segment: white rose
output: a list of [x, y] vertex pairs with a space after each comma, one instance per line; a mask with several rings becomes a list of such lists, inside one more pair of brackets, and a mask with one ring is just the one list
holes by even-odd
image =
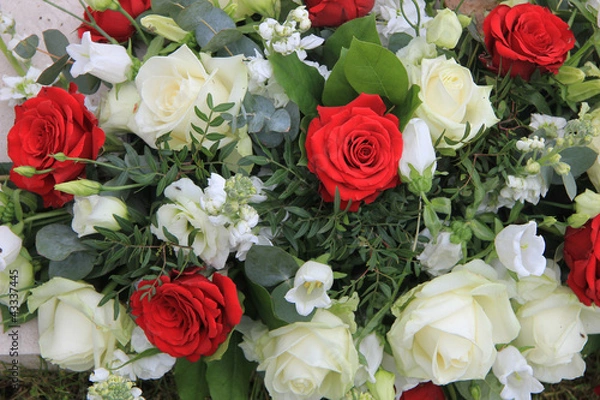
[[[156, 213], [156, 225], [151, 225], [151, 232], [158, 238], [164, 241], [168, 240], [163, 231], [163, 227], [178, 239], [178, 243], [186, 252], [191, 250], [197, 256], [216, 269], [220, 269], [224, 267], [230, 251], [229, 242], [229, 232], [224, 226], [212, 224], [208, 214], [201, 207], [200, 200], [203, 195], [202, 189], [197, 186], [188, 178], [183, 178], [169, 185], [165, 191], [165, 196], [174, 202], [160, 206]], [[191, 247], [187, 247], [190, 242], [190, 235], [194, 235], [191, 239]]]
[[[212, 95], [214, 105], [230, 102], [235, 104], [227, 113], [237, 115], [247, 89], [247, 72], [242, 55], [225, 58], [213, 58], [206, 54], [200, 54], [202, 61], [185, 45], [168, 56], [155, 56], [146, 61], [140, 68], [135, 81], [141, 100], [132, 129], [138, 135], [151, 147], [156, 148], [156, 140], [167, 134], [170, 134], [169, 148], [180, 149], [192, 143], [192, 135], [207, 148], [214, 143], [204, 138], [193, 130], [192, 124], [205, 129], [207, 124], [196, 116], [194, 106], [207, 115], [211, 113], [206, 101], [208, 94]], [[224, 145], [236, 138], [236, 133], [231, 131], [230, 127], [226, 122], [218, 127], [212, 127], [209, 132], [227, 135], [226, 139], [221, 140], [220, 145]]]
[[22, 239], [17, 235], [6, 225], [2, 225], [0, 228], [0, 271], [4, 271], [8, 265], [15, 261], [20, 252], [22, 245]]
[[536, 235], [537, 225], [533, 220], [528, 223], [521, 225], [510, 225], [501, 230], [497, 235], [494, 241], [496, 251], [501, 262], [510, 270], [518, 274], [519, 277], [525, 277], [530, 275], [541, 276], [546, 268], [546, 259], [543, 254], [545, 249], [545, 242], [542, 236]]
[[125, 203], [117, 197], [107, 196], [92, 195], [85, 197], [75, 196], [73, 208], [73, 218], [71, 226], [74, 231], [81, 237], [92, 234], [97, 232], [94, 227], [96, 226], [116, 231], [120, 230], [120, 226], [115, 219], [114, 215], [124, 218], [128, 217], [127, 207]]
[[257, 369], [259, 371], [265, 371], [265, 385], [273, 399], [306, 399], [317, 400], [323, 397], [331, 399], [340, 399], [353, 385], [354, 378], [359, 366], [358, 355], [348, 326], [339, 318], [330, 312], [320, 309], [315, 314], [310, 322], [296, 322], [268, 332], [268, 337], [260, 340], [258, 344], [264, 346], [257, 354], [263, 357]]
[[[585, 368], [585, 363], [582, 358], [580, 352], [587, 341], [587, 334], [598, 333], [598, 323], [593, 330], [590, 325], [586, 325], [584, 318], [588, 308], [581, 303], [570, 289], [561, 286], [548, 296], [539, 299], [527, 302], [517, 310], [517, 317], [521, 325], [521, 330], [513, 345], [520, 348], [524, 348], [523, 354], [533, 369], [535, 377], [542, 382], [555, 383], [565, 379], [573, 379], [583, 375]], [[596, 321], [600, 317], [595, 315]]]
[[84, 74], [90, 74], [104, 81], [114, 84], [120, 83], [126, 81], [131, 70], [133, 63], [126, 49], [122, 46], [114, 44], [98, 43], [92, 41], [90, 32], [86, 31], [81, 38], [81, 44], [71, 44], [66, 47], [67, 54], [75, 61], [71, 67], [70, 72], [73, 77], [77, 77]]
[[457, 44], [462, 34], [463, 29], [456, 13], [446, 7], [445, 9], [439, 10], [433, 20], [429, 21], [426, 25], [427, 30], [426, 34], [426, 38], [428, 42], [444, 48], [453, 49]]
[[130, 126], [132, 125], [135, 113], [139, 106], [140, 98], [135, 85], [133, 82], [127, 82], [113, 87], [103, 98], [100, 104], [98, 117], [99, 125], [105, 132], [112, 133], [127, 132], [131, 130]]
[[34, 313], [37, 309], [40, 352], [42, 357], [62, 368], [77, 371], [84, 371], [94, 367], [105, 366], [112, 358], [117, 342], [125, 346], [129, 342], [134, 322], [121, 304], [118, 319], [114, 319], [114, 299], [110, 300], [102, 306], [97, 307], [103, 295], [96, 292], [92, 285], [56, 277], [32, 290], [28, 302], [29, 311]]
[[[6, 269], [0, 272], [0, 303], [10, 307], [16, 305], [12, 301], [17, 301], [16, 306], [21, 307], [29, 292], [28, 288], [33, 285], [35, 281], [33, 267], [28, 259], [20, 255], [18, 255], [14, 261], [8, 265]], [[14, 297], [14, 290], [18, 291], [17, 297]]]
[[510, 342], [518, 335], [519, 325], [510, 303], [505, 285], [497, 280], [495, 269], [480, 260], [475, 260], [467, 264], [456, 266], [451, 273], [437, 277], [415, 288], [400, 298], [393, 306], [392, 311], [397, 318], [387, 335], [388, 341], [392, 349], [398, 371], [401, 375], [426, 381], [431, 380], [438, 386], [461, 380], [484, 379], [492, 366], [496, 357], [496, 344]]
[[411, 166], [416, 172], [418, 176], [427, 176], [431, 179], [436, 169], [437, 164], [435, 151], [427, 124], [421, 119], [417, 118], [413, 118], [407, 124], [402, 134], [403, 142], [403, 149], [402, 156], [399, 161], [399, 169], [404, 182], [411, 182], [416, 175], [411, 176]]
[[[432, 239], [429, 243], [426, 244], [421, 254], [416, 257], [421, 263], [427, 273], [433, 276], [438, 276], [449, 272], [463, 257], [462, 246], [459, 244], [452, 243], [450, 240], [451, 236], [451, 232], [440, 232], [435, 240]], [[429, 235], [428, 230], [426, 235]]]
[[[425, 120], [430, 129], [434, 144], [443, 135], [457, 144], [448, 144], [443, 138], [437, 145], [442, 148], [459, 148], [473, 138], [483, 126], [490, 127], [498, 122], [489, 98], [492, 86], [479, 86], [474, 83], [471, 73], [467, 68], [460, 65], [453, 59], [446, 59], [443, 55], [434, 59], [422, 59], [421, 68], [412, 68], [411, 83], [421, 86], [419, 97], [422, 103], [415, 112], [415, 116]], [[467, 122], [470, 126], [470, 133], [464, 138]]]

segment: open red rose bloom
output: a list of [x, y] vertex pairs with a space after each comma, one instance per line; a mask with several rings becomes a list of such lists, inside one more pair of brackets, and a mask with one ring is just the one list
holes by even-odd
[[511, 77], [520, 76], [527, 81], [531, 75], [538, 67], [543, 72], [557, 73], [565, 61], [568, 53], [575, 46], [575, 38], [567, 23], [555, 15], [547, 8], [537, 5], [526, 3], [512, 7], [501, 5], [495, 7], [485, 19], [483, 23], [484, 38], [489, 57], [487, 64], [488, 68], [503, 75], [510, 73]]
[[320, 194], [327, 203], [334, 201], [336, 189], [339, 191], [342, 209], [351, 201], [350, 211], [357, 211], [361, 202], [370, 203], [378, 197], [381, 191], [394, 187], [399, 184], [398, 163], [402, 154], [403, 143], [398, 118], [391, 114], [386, 114], [386, 107], [380, 96], [363, 93], [347, 105], [338, 107], [318, 107], [319, 116], [310, 122], [305, 145], [308, 159], [308, 167], [321, 181]]
[[[109, 9], [105, 11], [96, 11], [88, 7], [87, 11], [84, 15], [84, 19], [89, 22], [91, 16], [102, 30], [119, 42], [125, 42], [134, 34], [135, 28], [131, 23], [123, 14], [118, 11], [114, 11]], [[151, 0], [120, 0], [121, 7], [134, 19], [144, 12], [150, 9], [151, 5]], [[108, 40], [95, 29], [84, 23], [78, 29], [78, 34], [81, 38], [85, 32], [90, 30], [92, 41], [97, 42], [108, 42]]]
[[305, 2], [313, 27], [337, 27], [350, 20], [366, 16], [374, 6], [375, 0], [306, 0]]
[[[7, 152], [13, 163], [13, 168], [10, 173], [10, 179], [19, 187], [40, 195], [45, 207], [59, 208], [72, 199], [72, 195], [54, 190], [55, 184], [70, 181], [83, 176], [86, 164], [72, 161], [57, 161], [52, 155], [59, 153], [75, 158], [96, 159], [105, 139], [104, 131], [97, 126], [97, 118], [84, 106], [84, 96], [76, 92], [76, 86], [72, 85], [69, 91], [55, 87], [44, 87], [36, 97], [28, 100], [21, 105], [15, 107], [15, 122], [7, 136]], [[30, 177], [26, 177], [14, 172], [14, 168], [23, 166], [34, 167], [38, 173]]]
[[191, 363], [199, 360], [201, 356], [211, 356], [227, 338], [234, 326], [241, 321], [242, 309], [238, 299], [236, 286], [230, 278], [217, 273], [213, 274], [212, 281], [197, 272], [198, 268], [187, 268], [179, 277], [175, 272], [170, 276], [162, 275], [158, 284], [151, 281], [140, 281], [139, 290], [134, 292], [131, 298], [132, 315], [136, 318], [136, 322], [144, 331], [150, 342], [163, 352], [167, 353], [174, 357], [186, 357]]
[[565, 234], [564, 255], [565, 262], [570, 269], [567, 281], [568, 285], [578, 297], [581, 302], [588, 306], [594, 303], [600, 307], [600, 216], [596, 216], [582, 227], [576, 229], [568, 227]]

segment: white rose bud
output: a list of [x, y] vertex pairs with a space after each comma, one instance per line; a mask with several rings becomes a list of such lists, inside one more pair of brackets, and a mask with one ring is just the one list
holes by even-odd
[[422, 119], [414, 118], [409, 121], [404, 130], [402, 135], [403, 139], [403, 151], [402, 156], [399, 161], [399, 171], [402, 177], [403, 181], [413, 183], [416, 191], [423, 192], [428, 192], [431, 188], [433, 175], [437, 166], [435, 150], [433, 146], [429, 129], [426, 123]]
[[429, 21], [426, 25], [427, 30], [426, 34], [426, 38], [429, 43], [433, 43], [438, 46], [444, 48], [453, 49], [457, 44], [462, 34], [463, 27], [462, 27], [461, 22], [455, 12], [447, 8], [439, 10], [433, 20]]
[[76, 77], [88, 73], [108, 83], [115, 84], [126, 81], [131, 70], [133, 63], [126, 49], [122, 46], [114, 44], [96, 43], [91, 40], [91, 33], [85, 32], [82, 37], [81, 44], [71, 44], [67, 46], [66, 50], [69, 55], [75, 61], [70, 70], [71, 76]]
[[127, 218], [128, 214], [126, 204], [118, 198], [110, 196], [91, 195], [86, 197], [77, 196], [74, 198], [72, 228], [80, 237], [96, 233], [95, 225], [97, 226], [115, 231], [120, 230], [120, 226], [113, 216], [116, 215], [123, 218]]

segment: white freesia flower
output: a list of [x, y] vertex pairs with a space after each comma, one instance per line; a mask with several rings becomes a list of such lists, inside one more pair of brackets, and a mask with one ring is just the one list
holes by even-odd
[[32, 290], [28, 302], [29, 312], [37, 311], [40, 353], [43, 358], [65, 369], [76, 371], [84, 371], [94, 367], [106, 365], [113, 359], [113, 355], [117, 342], [125, 345], [129, 342], [134, 322], [121, 304], [119, 316], [115, 320], [114, 313], [114, 298], [99, 307], [98, 304], [104, 295], [96, 292], [92, 285], [56, 277]]
[[[231, 102], [235, 105], [227, 112], [236, 116], [247, 89], [247, 72], [241, 55], [227, 58], [214, 58], [207, 54], [200, 54], [200, 60], [185, 44], [179, 49], [167, 56], [155, 56], [146, 61], [140, 68], [135, 81], [141, 100], [132, 128], [133, 132], [139, 136], [151, 147], [156, 148], [156, 140], [165, 135], [170, 134], [169, 148], [180, 149], [192, 143], [192, 134], [205, 147], [210, 147], [214, 142], [201, 137], [191, 128], [192, 124], [206, 129], [206, 123], [200, 120], [194, 111], [194, 106], [207, 115], [211, 113], [206, 101], [208, 94], [212, 94], [214, 105]], [[248, 155], [251, 151], [251, 143], [241, 131], [233, 132], [226, 122], [219, 126], [210, 128], [210, 132], [224, 134], [227, 138], [220, 140], [220, 146], [224, 146], [239, 136], [241, 140], [237, 150], [240, 155]]]
[[327, 293], [333, 284], [333, 272], [330, 266], [328, 265], [313, 261], [308, 261], [300, 267], [295, 276], [294, 281], [294, 287], [286, 293], [285, 298], [288, 302], [295, 304], [296, 310], [300, 315], [306, 316], [310, 314], [314, 308], [323, 308], [327, 307], [332, 303]]
[[391, 309], [396, 319], [387, 335], [388, 341], [392, 349], [398, 371], [401, 375], [426, 381], [430, 380], [437, 385], [442, 385], [460, 380], [484, 379], [492, 366], [496, 356], [495, 344], [508, 343], [516, 337], [519, 331], [519, 324], [511, 306], [505, 285], [498, 280], [495, 270], [481, 260], [475, 260], [467, 264], [454, 267], [451, 273], [437, 277], [416, 287], [401, 297]]
[[[600, 315], [597, 310], [583, 305], [569, 288], [560, 286], [548, 296], [529, 301], [517, 309], [517, 315], [521, 328], [518, 336], [512, 344], [517, 347], [527, 349], [522, 352], [528, 363], [532, 366], [535, 378], [543, 382], [556, 383], [564, 379], [573, 379], [583, 375], [585, 368], [585, 363], [580, 353], [587, 340], [589, 334], [600, 332]], [[591, 320], [587, 321], [588, 316]]]
[[[479, 86], [474, 83], [470, 70], [451, 59], [441, 56], [434, 59], [423, 59], [420, 68], [411, 68], [410, 82], [420, 87], [419, 97], [422, 103], [415, 112], [415, 116], [424, 120], [430, 128], [432, 138], [434, 143], [442, 136], [458, 143], [447, 143], [444, 139], [440, 140], [438, 146], [442, 148], [459, 148], [474, 138], [481, 128], [494, 126], [498, 121], [489, 98], [492, 86]], [[468, 122], [470, 129], [469, 134], [464, 137]]]
[[435, 150], [431, 138], [430, 131], [426, 123], [422, 119], [416, 118], [412, 118], [407, 124], [402, 133], [403, 143], [403, 151], [402, 156], [399, 161], [399, 169], [403, 180], [409, 182], [415, 179], [414, 172], [411, 177], [411, 165], [418, 175], [422, 177], [426, 175], [432, 177], [437, 165]]
[[21, 250], [22, 244], [22, 238], [15, 234], [8, 226], [2, 225], [0, 228], [0, 271], [4, 271], [8, 265], [16, 260]]
[[74, 231], [81, 237], [96, 233], [95, 226], [96, 226], [116, 231], [120, 230], [120, 226], [113, 216], [116, 215], [123, 218], [127, 218], [128, 213], [126, 204], [119, 198], [111, 196], [106, 196], [92, 195], [87, 197], [75, 196], [73, 207], [73, 218], [71, 226]]
[[[34, 270], [30, 260], [23, 256], [17, 254], [17, 258], [12, 262], [2, 271], [0, 271], [0, 304], [3, 304], [7, 306], [13, 306], [15, 305], [14, 301], [16, 300], [16, 305], [20, 307], [28, 296], [29, 292], [28, 288], [32, 286], [35, 282]], [[14, 290], [18, 290], [18, 294], [16, 298], [14, 296]]]
[[104, 81], [114, 84], [120, 83], [126, 81], [131, 70], [133, 63], [126, 49], [122, 46], [114, 44], [97, 43], [92, 41], [90, 32], [86, 31], [81, 38], [81, 44], [71, 44], [66, 47], [67, 54], [75, 61], [70, 70], [72, 76], [77, 77], [88, 73]]
[[500, 395], [502, 399], [511, 400], [531, 400], [531, 393], [539, 393], [543, 391], [544, 387], [533, 375], [533, 371], [532, 367], [528, 365], [526, 360], [516, 347], [512, 346], [507, 346], [499, 352], [492, 368], [493, 373], [504, 386]]
[[261, 354], [262, 358], [257, 370], [265, 372], [265, 385], [271, 397], [276, 400], [295, 399], [317, 400], [322, 398], [339, 399], [353, 386], [354, 377], [359, 366], [358, 355], [347, 324], [329, 311], [320, 309], [315, 314], [310, 322], [296, 322], [268, 332], [263, 340], [259, 341], [261, 349], [255, 354]]
[[510, 270], [516, 273], [521, 277], [532, 275], [538, 276], [542, 275], [546, 266], [546, 260], [543, 255], [545, 248], [545, 242], [542, 236], [536, 235], [537, 225], [533, 220], [528, 223], [521, 225], [509, 225], [499, 232], [495, 239], [495, 243], [496, 251], [501, 262]]
[[[438, 276], [448, 272], [462, 259], [463, 255], [461, 244], [456, 244], [451, 242], [451, 232], [439, 232], [437, 237], [426, 244], [422, 252], [417, 257], [426, 272], [433, 276]], [[421, 233], [430, 237], [429, 231]]]

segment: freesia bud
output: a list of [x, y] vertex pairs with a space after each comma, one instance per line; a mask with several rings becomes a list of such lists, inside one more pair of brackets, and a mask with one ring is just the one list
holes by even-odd
[[78, 196], [89, 196], [97, 194], [101, 191], [103, 187], [101, 183], [94, 181], [86, 179], [77, 180], [61, 183], [54, 186], [55, 190], [71, 194]]
[[439, 10], [434, 19], [428, 22], [426, 26], [427, 30], [426, 36], [427, 42], [432, 43], [440, 47], [452, 49], [456, 46], [462, 34], [463, 28], [459, 19], [455, 12], [447, 8]]
[[156, 14], [152, 14], [142, 18], [140, 21], [143, 26], [150, 31], [167, 39], [174, 42], [184, 42], [189, 33], [183, 29], [171, 18]]
[[118, 2], [114, 0], [84, 0], [86, 4], [88, 4], [93, 10], [98, 11], [104, 11], [108, 9], [115, 10], [119, 9], [118, 8]]

